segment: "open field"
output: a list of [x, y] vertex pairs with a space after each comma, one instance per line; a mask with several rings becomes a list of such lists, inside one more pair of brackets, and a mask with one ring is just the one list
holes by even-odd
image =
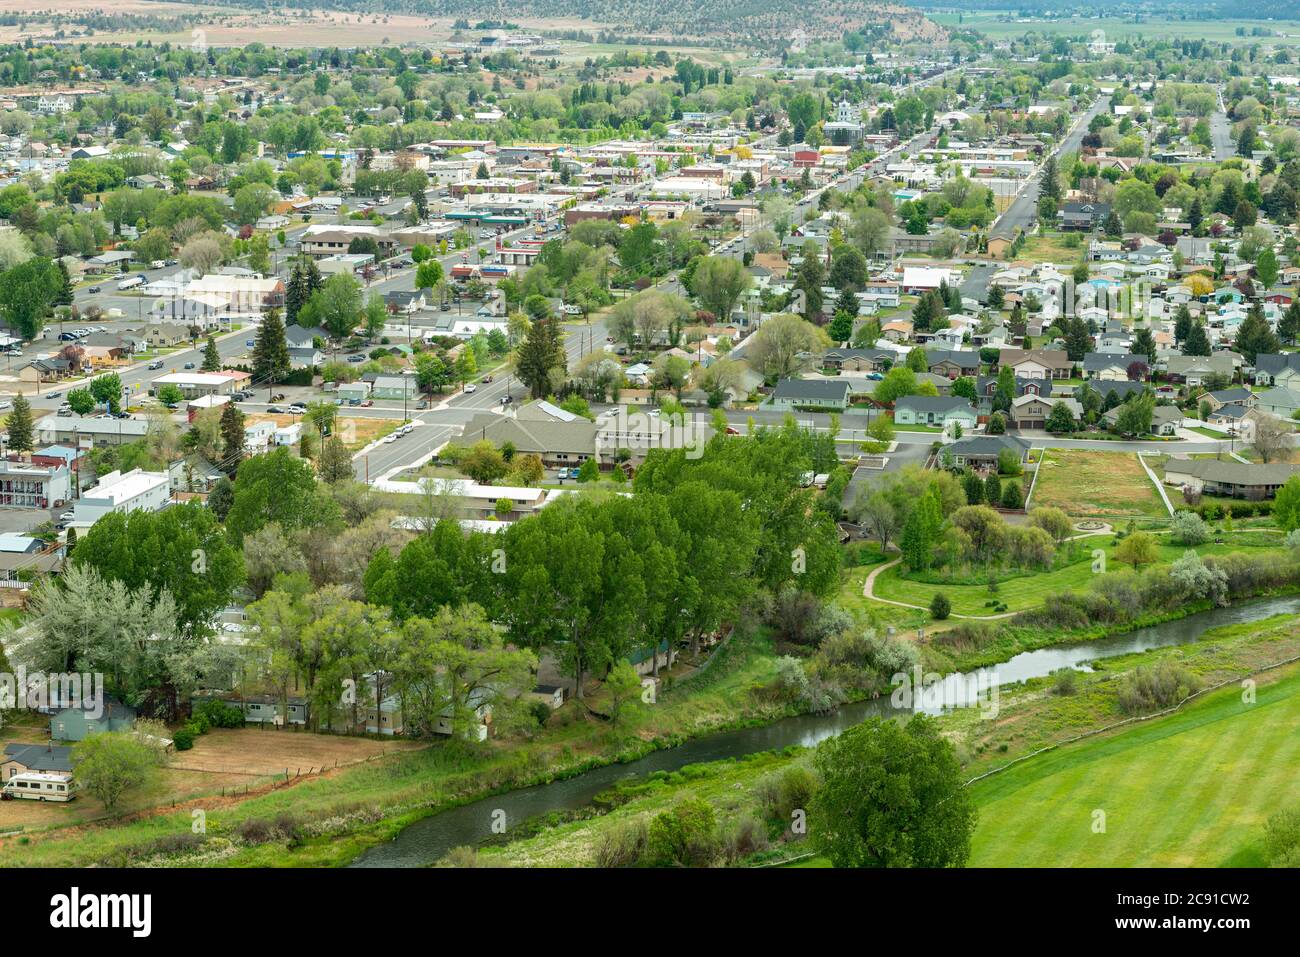
[[1027, 238], [1021, 251], [1015, 258], [1017, 261], [1038, 262], [1051, 262], [1064, 265], [1079, 261], [1083, 251], [1083, 245], [1078, 236], [1073, 236], [1074, 245], [1070, 245], [1065, 235], [1037, 235]]
[[[980, 821], [972, 842], [971, 866], [1109, 866], [1113, 867], [1258, 866], [1263, 864], [1259, 844], [1267, 818], [1300, 795], [1300, 674], [1260, 688], [1256, 704], [1243, 704], [1241, 689], [1231, 686], [1187, 707], [1176, 715], [1040, 756], [973, 785]], [[1094, 833], [1098, 812], [1104, 812], [1105, 832]]]
[[1103, 30], [1108, 41], [1114, 42], [1129, 38], [1173, 38], [1204, 39], [1208, 42], [1243, 41], [1234, 32], [1239, 28], [1251, 29], [1260, 28], [1281, 34], [1266, 39], [1270, 42], [1292, 45], [1300, 45], [1300, 21], [1227, 20], [1171, 20], [1160, 18], [1143, 18], [1141, 22], [1114, 17], [1045, 19], [1008, 17], [1004, 14], [964, 11], [961, 15], [954, 13], [926, 13], [936, 23], [951, 27], [959, 24], [966, 29], [973, 29], [995, 38], [1019, 37], [1028, 33], [1057, 34], [1087, 38], [1095, 30]]
[[1167, 518], [1167, 513], [1157, 491], [1134, 453], [1084, 450], [1051, 449], [1045, 453], [1033, 493], [1032, 506], [1055, 506], [1075, 517], [1134, 518]]
[[381, 741], [365, 738], [286, 731], [247, 729], [213, 729], [196, 739], [192, 750], [175, 753], [170, 766], [175, 769], [261, 777], [285, 774], [286, 768], [290, 775], [324, 767], [340, 766], [399, 751], [417, 750], [426, 745], [416, 741], [402, 740]]

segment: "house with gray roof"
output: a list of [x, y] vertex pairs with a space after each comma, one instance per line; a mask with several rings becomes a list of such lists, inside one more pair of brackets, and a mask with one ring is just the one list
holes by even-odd
[[974, 428], [977, 422], [977, 414], [967, 398], [959, 396], [934, 396], [912, 395], [899, 398], [894, 405], [894, 421], [898, 426], [919, 425], [934, 427], [946, 427], [955, 422], [968, 429]]
[[1274, 497], [1278, 489], [1292, 476], [1300, 473], [1300, 465], [1285, 463], [1260, 464], [1239, 462], [1231, 459], [1187, 459], [1175, 458], [1166, 462], [1164, 478], [1165, 484], [1207, 494], [1258, 501]]
[[466, 445], [486, 440], [499, 448], [510, 442], [517, 454], [531, 454], [539, 456], [545, 465], [552, 467], [573, 467], [597, 456], [597, 424], [584, 417], [567, 413], [557, 416], [550, 411], [565, 412], [548, 403], [537, 403], [520, 408], [516, 414], [503, 414], [490, 411], [479, 413], [466, 424], [461, 439]]
[[847, 408], [850, 390], [849, 382], [833, 380], [783, 379], [778, 382], [770, 400], [770, 408], [776, 411], [810, 411], [843, 412]]

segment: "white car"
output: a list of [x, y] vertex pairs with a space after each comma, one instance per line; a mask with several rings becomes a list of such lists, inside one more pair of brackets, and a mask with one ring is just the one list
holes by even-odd
[[473, 383], [466, 383], [463, 390], [466, 394], [476, 392], [477, 388], [477, 385]]
[[60, 514], [59, 519], [61, 521], [70, 521], [74, 519], [75, 515], [74, 511], [66, 511]]
[[383, 440], [384, 444], [389, 444], [393, 443], [397, 441], [399, 437], [399, 432], [394, 432], [387, 435]]
[[298, 404], [292, 404], [287, 407], [288, 414], [301, 415], [305, 414], [306, 410], [305, 406]]

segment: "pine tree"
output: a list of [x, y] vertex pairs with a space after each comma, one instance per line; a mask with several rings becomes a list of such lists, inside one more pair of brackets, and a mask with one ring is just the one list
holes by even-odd
[[1261, 305], [1257, 302], [1251, 308], [1238, 330], [1234, 340], [1234, 347], [1252, 366], [1258, 353], [1276, 353], [1279, 348], [1278, 340], [1265, 319]]
[[224, 470], [229, 474], [233, 475], [243, 457], [245, 449], [245, 425], [244, 416], [235, 403], [229, 402], [224, 405], [220, 420], [220, 432], [223, 440]]
[[317, 465], [320, 479], [327, 483], [333, 484], [338, 482], [350, 480], [354, 474], [351, 456], [343, 442], [338, 437], [331, 437], [325, 440]]
[[252, 373], [255, 384], [273, 384], [290, 371], [290, 361], [285, 332], [278, 310], [272, 309], [265, 314], [256, 339], [252, 360]]
[[1202, 322], [1194, 322], [1183, 346], [1183, 355], [1194, 356], [1209, 356], [1211, 352], [1209, 340]]
[[7, 422], [7, 428], [9, 435], [9, 448], [16, 452], [31, 452], [34, 447], [34, 433], [32, 412], [30, 404], [25, 396], [19, 394], [14, 397], [12, 407]]
[[1181, 304], [1176, 312], [1174, 322], [1174, 334], [1175, 342], [1181, 344], [1187, 340], [1190, 334], [1192, 327], [1192, 319], [1190, 311], [1186, 304]]
[[1300, 334], [1300, 299], [1292, 302], [1279, 321], [1278, 328], [1278, 333], [1281, 338], [1290, 344], [1294, 344]]
[[307, 300], [306, 281], [302, 266], [302, 260], [297, 260], [293, 267], [286, 287], [285, 298], [285, 312], [287, 321], [290, 325], [296, 323], [298, 313]]
[[221, 370], [221, 359], [214, 338], [209, 336], [206, 343], [203, 360], [201, 367], [201, 371], [208, 372], [216, 372]]

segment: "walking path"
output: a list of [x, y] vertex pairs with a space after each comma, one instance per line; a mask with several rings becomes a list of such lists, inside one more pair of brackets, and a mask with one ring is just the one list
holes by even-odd
[[[875, 596], [874, 584], [878, 575], [902, 562], [900, 557], [879, 566], [870, 572], [864, 582], [863, 596], [869, 600], [904, 608], [929, 612], [926, 607]], [[976, 616], [951, 613], [950, 618], [980, 621], [989, 621], [1010, 618], [1020, 612], [1007, 612], [986, 616]], [[1103, 523], [1101, 528], [1088, 530], [1080, 534], [1068, 537], [1067, 542], [1092, 536], [1112, 534], [1112, 527], [1108, 524]]]

